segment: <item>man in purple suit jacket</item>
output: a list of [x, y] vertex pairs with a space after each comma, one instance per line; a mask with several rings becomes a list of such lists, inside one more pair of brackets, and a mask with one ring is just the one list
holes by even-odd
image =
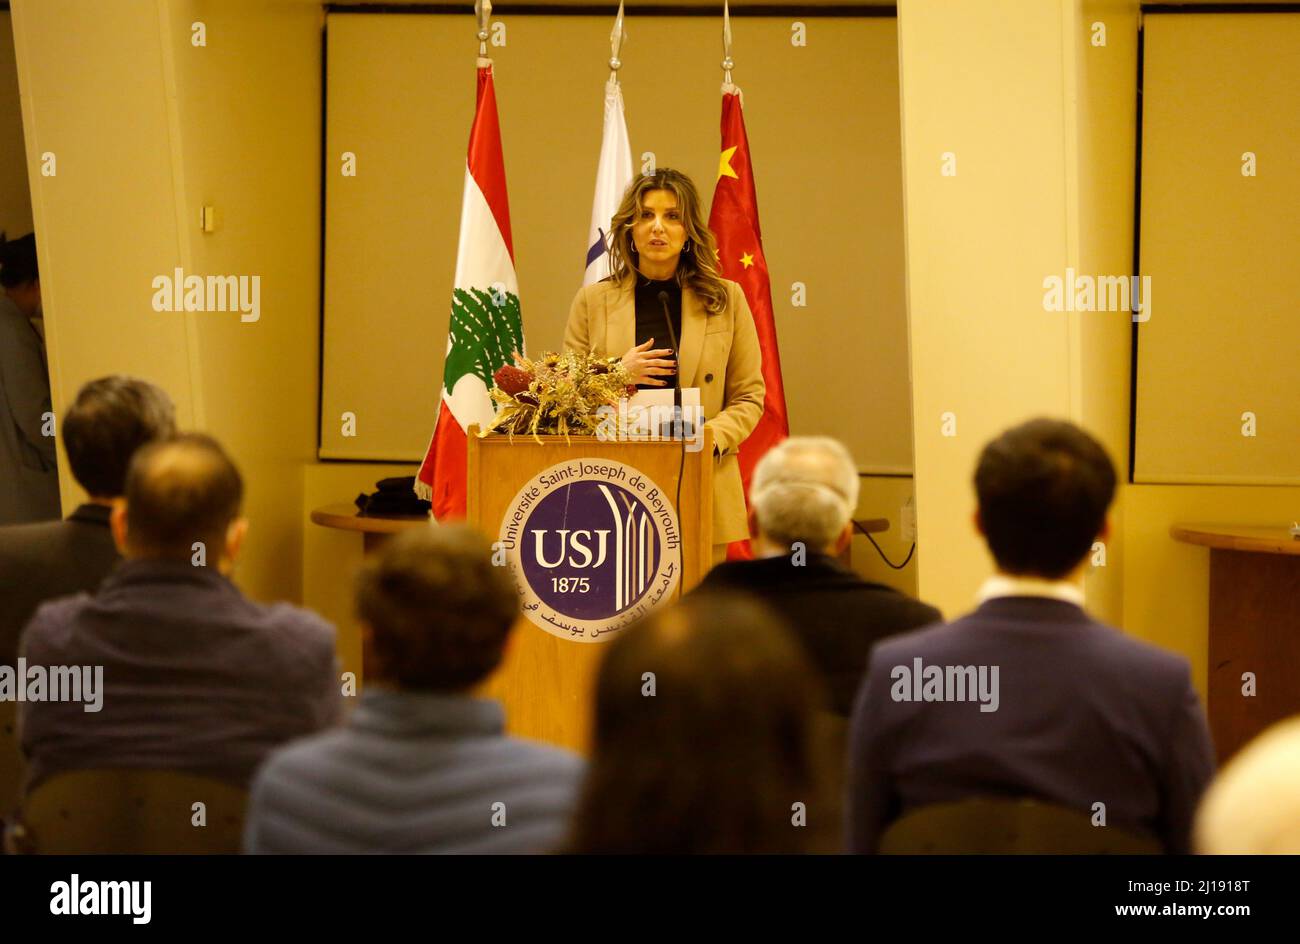
[[135, 453], [127, 473], [125, 503], [116, 505], [111, 518], [114, 538], [126, 557], [93, 595], [66, 596], [41, 605], [26, 628], [20, 645], [29, 671], [35, 666], [52, 678], [56, 667], [81, 667], [86, 679], [95, 678], [93, 698], [77, 700], [30, 700], [20, 706], [21, 745], [28, 758], [28, 791], [54, 775], [79, 769], [128, 767], [179, 770], [246, 786], [255, 768], [273, 748], [336, 723], [342, 709], [332, 626], [313, 613], [285, 603], [265, 605], [246, 599], [229, 578], [248, 524], [240, 515], [243, 487], [239, 472], [217, 442], [201, 434], [187, 434], [144, 446]]
[[1009, 430], [984, 448], [974, 477], [979, 506], [975, 521], [997, 563], [998, 573], [981, 587], [978, 609], [948, 625], [939, 624], [877, 644], [855, 706], [850, 739], [849, 845], [857, 853], [874, 853], [888, 824], [913, 809], [974, 797], [1024, 797], [1074, 808], [1107, 825], [1158, 838], [1169, 852], [1187, 853], [1193, 813], [1214, 769], [1213, 749], [1186, 659], [1134, 639], [1091, 618], [1083, 609], [1082, 579], [1094, 540], [1105, 540], [1115, 484], [1114, 467], [1098, 441], [1070, 423], [1038, 419]]

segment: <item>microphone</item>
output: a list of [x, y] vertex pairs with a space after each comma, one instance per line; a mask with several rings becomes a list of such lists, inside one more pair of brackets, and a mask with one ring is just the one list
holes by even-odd
[[677, 336], [669, 310], [669, 297], [666, 290], [660, 290], [658, 296], [674, 353], [675, 368], [673, 373], [674, 391], [674, 397], [673, 420], [684, 438], [693, 436], [693, 425], [686, 421], [682, 415], [682, 392], [680, 382], [680, 355]]

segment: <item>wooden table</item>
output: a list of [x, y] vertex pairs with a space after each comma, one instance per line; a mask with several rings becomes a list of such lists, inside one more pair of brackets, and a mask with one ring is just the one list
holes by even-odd
[[[1288, 528], [1205, 524], [1175, 524], [1170, 533], [1178, 541], [1210, 547], [1208, 718], [1221, 764], [1271, 723], [1300, 712], [1300, 540], [1290, 535]], [[1243, 673], [1253, 673], [1255, 694], [1246, 694]]]
[[381, 545], [390, 535], [415, 528], [429, 526], [430, 520], [426, 515], [361, 515], [355, 503], [341, 502], [318, 507], [311, 512], [310, 519], [315, 524], [337, 529], [355, 531], [363, 534], [363, 552], [368, 555]]

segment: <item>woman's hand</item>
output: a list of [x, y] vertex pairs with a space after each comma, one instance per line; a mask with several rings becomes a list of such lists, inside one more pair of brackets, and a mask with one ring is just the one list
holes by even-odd
[[675, 371], [675, 360], [663, 356], [673, 354], [673, 349], [650, 349], [655, 339], [651, 338], [642, 344], [629, 349], [622, 358], [622, 362], [631, 375], [633, 383], [655, 386], [667, 386], [669, 381], [655, 378], [666, 376], [671, 377]]

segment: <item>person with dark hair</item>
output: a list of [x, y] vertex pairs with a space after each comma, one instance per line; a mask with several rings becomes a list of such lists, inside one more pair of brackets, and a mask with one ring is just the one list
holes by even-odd
[[117, 503], [110, 518], [115, 539], [125, 558], [94, 593], [66, 597], [41, 605], [24, 632], [20, 647], [27, 666], [102, 666], [100, 705], [30, 701], [20, 707], [21, 744], [28, 761], [27, 791], [55, 775], [70, 770], [125, 767], [184, 771], [246, 787], [256, 766], [276, 746], [337, 722], [342, 697], [331, 626], [314, 613], [285, 603], [262, 605], [245, 598], [230, 579], [248, 524], [240, 515], [243, 487], [239, 471], [218, 443], [207, 435], [188, 433], [142, 446], [131, 459], [126, 476], [124, 502]]
[[43, 339], [34, 322], [42, 317], [40, 285], [34, 234], [7, 241], [0, 233], [0, 421], [0, 525], [58, 519], [60, 506], [51, 394]]
[[997, 573], [981, 587], [979, 608], [950, 624], [895, 637], [877, 644], [855, 706], [850, 737], [850, 846], [855, 852], [874, 853], [889, 822], [918, 808], [976, 797], [1028, 798], [1073, 809], [1094, 822], [1158, 840], [1168, 852], [1187, 853], [1193, 814], [1214, 769], [1213, 747], [1186, 659], [1132, 638], [1086, 614], [1082, 584], [1095, 541], [1105, 541], [1117, 476], [1105, 449], [1090, 434], [1067, 422], [1038, 418], [1008, 430], [981, 451], [974, 477], [978, 506], [974, 521], [996, 561]]
[[609, 240], [610, 278], [582, 287], [573, 300], [563, 340], [567, 350], [621, 358], [640, 388], [672, 387], [675, 372], [682, 387], [698, 387], [706, 425], [714, 433], [713, 561], [723, 560], [729, 543], [747, 538], [746, 504], [738, 460], [739, 449], [763, 415], [765, 390], [757, 331], [741, 286], [721, 276], [715, 238], [708, 228], [702, 200], [693, 182], [683, 172], [661, 167], [653, 173], [639, 175], [629, 185], [611, 221]]
[[175, 434], [174, 406], [165, 391], [143, 380], [111, 375], [85, 384], [63, 418], [61, 432], [72, 475], [90, 497], [64, 520], [0, 527], [0, 664], [14, 664], [20, 632], [41, 602], [69, 594], [94, 591], [120, 559], [109, 525], [112, 504], [124, 494], [127, 466], [138, 447]]
[[609, 645], [597, 681], [592, 761], [574, 817], [568, 852], [595, 854], [703, 854], [835, 852], [840, 810], [828, 772], [828, 744], [818, 718], [826, 696], [804, 653], [783, 624], [767, 608], [745, 596], [719, 593], [689, 597], [679, 604], [659, 610], [619, 634]]
[[255, 778], [246, 823], [245, 850], [252, 853], [538, 853], [552, 851], [562, 838], [582, 770], [582, 760], [567, 751], [505, 735], [501, 704], [471, 694], [498, 666], [519, 613], [518, 592], [507, 569], [492, 565], [489, 542], [463, 524], [409, 530], [393, 538], [364, 564], [356, 583], [356, 613], [361, 626], [367, 679], [361, 700], [345, 727], [294, 743], [272, 754]]

